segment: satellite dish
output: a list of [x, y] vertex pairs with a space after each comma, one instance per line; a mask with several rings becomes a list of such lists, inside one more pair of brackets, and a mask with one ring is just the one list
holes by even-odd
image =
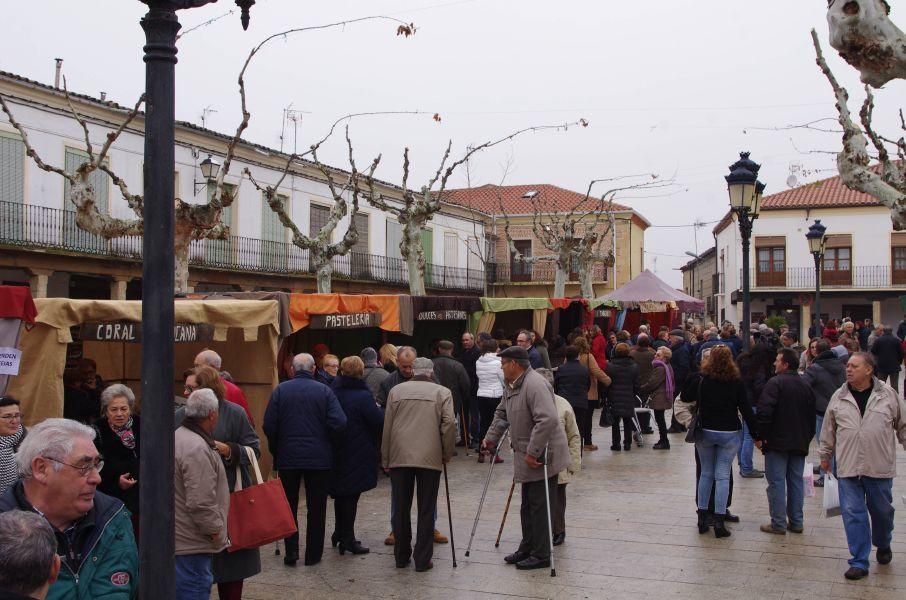
[[786, 183], [788, 187], [793, 188], [797, 186], [798, 185], [798, 181], [797, 177], [793, 174], [792, 174], [787, 178]]

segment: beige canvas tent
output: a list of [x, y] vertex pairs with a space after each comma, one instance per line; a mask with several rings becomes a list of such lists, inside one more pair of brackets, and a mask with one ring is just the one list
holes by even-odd
[[[140, 341], [141, 301], [77, 300], [54, 298], [35, 300], [38, 311], [33, 327], [23, 326], [20, 339], [22, 354], [20, 374], [11, 378], [8, 393], [21, 400], [26, 424], [30, 425], [50, 417], [60, 417], [63, 413], [63, 375], [68, 353], [93, 359], [98, 363], [98, 373], [106, 383], [121, 382], [132, 387], [140, 404], [141, 346]], [[276, 300], [177, 300], [175, 304], [178, 342], [175, 346], [173, 396], [182, 395], [182, 371], [192, 366], [195, 354], [206, 347], [221, 353], [224, 367], [246, 394], [264, 449], [266, 445], [260, 428], [269, 395], [277, 383], [276, 359], [279, 337], [279, 308]], [[74, 335], [84, 339], [72, 345]], [[160, 401], [172, 402], [172, 397]]]

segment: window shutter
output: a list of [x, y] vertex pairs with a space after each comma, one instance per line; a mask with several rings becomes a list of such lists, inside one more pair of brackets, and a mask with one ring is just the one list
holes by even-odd
[[0, 132], [0, 202], [10, 202], [20, 204], [24, 202], [24, 166], [25, 152], [24, 143], [17, 137]]
[[356, 213], [355, 218], [355, 224], [358, 235], [358, 240], [351, 250], [357, 253], [366, 254], [370, 254], [369, 225], [370, 219], [368, 213]]
[[391, 259], [402, 259], [400, 247], [402, 239], [402, 226], [397, 220], [387, 220], [386, 231], [386, 256]]
[[827, 235], [825, 245], [826, 248], [852, 248], [852, 238], [851, 234], [834, 234], [832, 235]]

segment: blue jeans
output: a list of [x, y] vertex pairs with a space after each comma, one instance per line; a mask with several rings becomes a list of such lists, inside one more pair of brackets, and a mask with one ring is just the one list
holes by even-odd
[[889, 548], [891, 544], [895, 510], [892, 503], [892, 478], [848, 477], [838, 479], [843, 522], [849, 549], [852, 558], [848, 561], [850, 566], [868, 570], [869, 566], [869, 556], [872, 544], [881, 549]]
[[707, 510], [712, 487], [715, 486], [715, 494], [714, 513], [718, 515], [725, 515], [729, 492], [729, 480], [733, 460], [739, 449], [742, 437], [740, 431], [722, 431], [704, 430], [701, 441], [696, 442], [701, 464], [701, 474], [698, 487], [698, 509]]
[[753, 459], [754, 447], [754, 441], [751, 436], [747, 424], [743, 420], [743, 436], [741, 445], [737, 453], [740, 471], [740, 474], [750, 474], [754, 469]]
[[176, 600], [209, 600], [213, 581], [212, 568], [212, 554], [196, 554], [194, 555], [176, 555], [175, 561]]
[[772, 526], [776, 529], [782, 530], [786, 529], [788, 517], [790, 525], [798, 528], [803, 526], [803, 514], [804, 492], [803, 474], [806, 457], [802, 455], [796, 455], [788, 452], [768, 451], [765, 455], [765, 473], [767, 480], [767, 495], [771, 517]]

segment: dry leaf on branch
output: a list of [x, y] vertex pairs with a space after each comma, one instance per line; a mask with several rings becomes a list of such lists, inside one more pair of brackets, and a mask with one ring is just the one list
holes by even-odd
[[397, 31], [397, 36], [402, 35], [408, 37], [415, 34], [416, 30], [414, 23], [399, 25]]
[[432, 118], [433, 118], [433, 120], [439, 123], [442, 120], [440, 115], [438, 114], [440, 113], [435, 113]]
[[589, 123], [586, 119], [582, 118], [579, 119], [579, 124], [583, 127], [588, 127]]

